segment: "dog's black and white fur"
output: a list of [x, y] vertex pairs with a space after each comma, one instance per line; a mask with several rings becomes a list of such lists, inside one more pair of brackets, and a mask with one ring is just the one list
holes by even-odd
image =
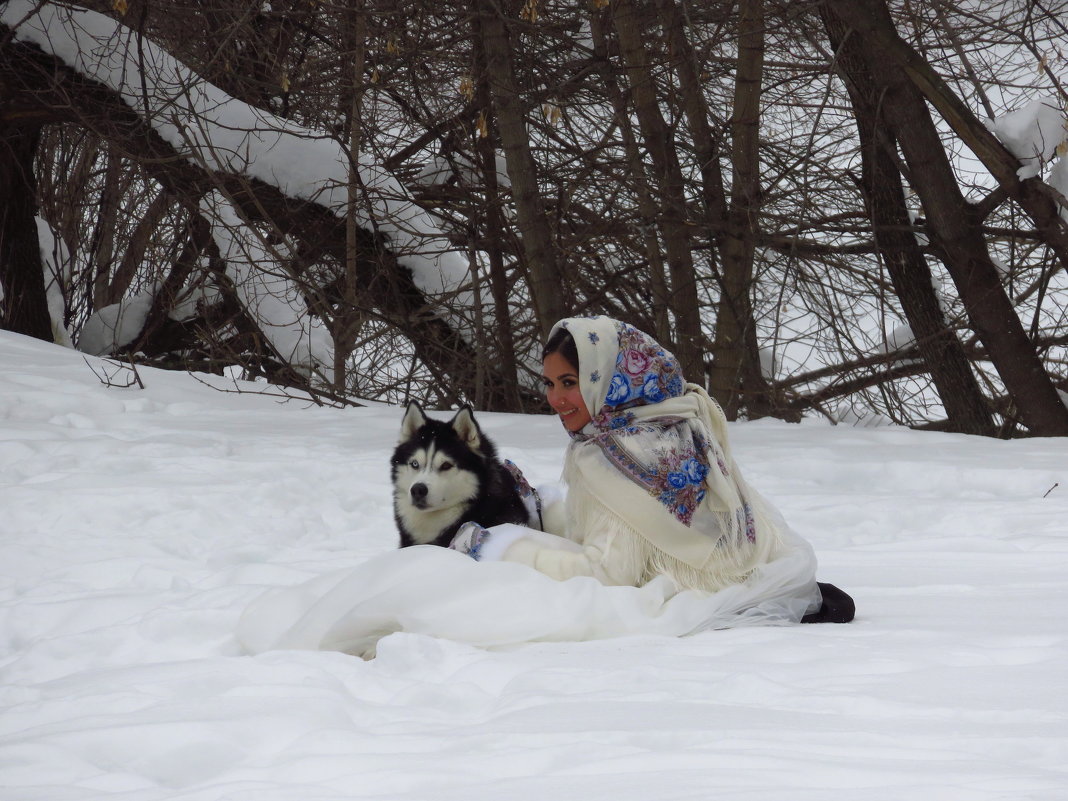
[[464, 406], [448, 423], [428, 418], [417, 403], [411, 402], [402, 421], [399, 441], [391, 461], [395, 518], [400, 535], [400, 547], [422, 544], [448, 546], [460, 525], [470, 520], [487, 527], [501, 523], [531, 524], [530, 515], [512, 473], [498, 460], [495, 446], [480, 429], [469, 406]]

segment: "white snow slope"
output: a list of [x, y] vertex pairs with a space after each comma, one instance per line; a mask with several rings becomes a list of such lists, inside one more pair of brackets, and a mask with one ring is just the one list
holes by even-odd
[[[141, 370], [146, 389], [105, 387], [94, 374], [116, 369], [67, 350], [0, 331], [0, 798], [9, 801], [75, 800], [306, 801], [325, 799], [463, 800], [838, 799], [1065, 799], [1068, 790], [1068, 443], [1048, 438], [1006, 442], [903, 430], [755, 423], [732, 426], [736, 454], [748, 476], [817, 547], [823, 578], [852, 592], [860, 610], [854, 624], [718, 630], [680, 639], [643, 636], [583, 643], [539, 643], [497, 653], [421, 635], [387, 636], [372, 662], [328, 651], [242, 654], [233, 634], [241, 611], [264, 591], [358, 563], [395, 545], [388, 484], [388, 458], [402, 413], [387, 407], [338, 410], [212, 390], [187, 375]], [[556, 479], [566, 438], [554, 418], [487, 415], [480, 422], [536, 482]]]

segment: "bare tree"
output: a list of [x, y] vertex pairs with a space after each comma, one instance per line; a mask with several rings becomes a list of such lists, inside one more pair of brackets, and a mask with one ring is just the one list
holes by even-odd
[[831, 6], [861, 40], [859, 50], [868, 61], [868, 69], [878, 82], [886, 111], [882, 119], [899, 144], [908, 167], [910, 178], [922, 201], [935, 242], [949, 270], [978, 337], [986, 347], [1017, 408], [1022, 421], [1035, 434], [1068, 436], [1068, 407], [1060, 399], [1001, 284], [1000, 275], [989, 254], [981, 228], [962, 193], [913, 75], [921, 77], [928, 72], [921, 69], [911, 72], [884, 69], [886, 64], [910, 61], [909, 51], [900, 46], [883, 0], [865, 0], [861, 3], [831, 1]]
[[675, 316], [675, 344], [684, 372], [689, 375], [702, 375], [702, 340], [695, 267], [693, 262], [683, 175], [676, 151], [672, 146], [673, 134], [662, 114], [651, 68], [652, 60], [643, 41], [643, 34], [650, 21], [631, 0], [618, 0], [610, 12], [627, 78], [634, 111], [651, 164], [653, 181], [657, 187], [661, 209], [659, 222], [666, 262], [670, 276], [669, 305]]
[[502, 148], [505, 155], [524, 253], [531, 275], [531, 290], [542, 334], [547, 335], [554, 323], [568, 314], [567, 281], [555, 253], [538, 182], [538, 171], [531, 152], [525, 120], [528, 114], [517, 85], [512, 57], [511, 35], [507, 22], [516, 5], [505, 0], [475, 0], [473, 5], [478, 44], [485, 61], [485, 81], [489, 87]]
[[963, 433], [990, 435], [994, 432], [993, 420], [961, 345], [939, 305], [931, 273], [911, 225], [900, 175], [895, 160], [897, 143], [885, 134], [890, 129], [881, 112], [881, 91], [861, 52], [862, 45], [858, 37], [849, 37], [844, 25], [827, 3], [819, 9], [840, 70], [846, 78], [853, 106], [861, 146], [863, 174], [861, 180], [876, 242], [918, 346], [947, 412], [949, 428]]
[[[935, 3], [633, 0], [440, 0], [215, 1], [193, 5], [86, 0], [118, 24], [104, 41], [87, 42], [79, 70], [64, 62], [52, 45], [79, 27], [60, 24], [79, 8], [11, 0], [0, 10], [0, 138], [3, 142], [0, 245], [1, 325], [50, 339], [66, 327], [82, 347], [103, 321], [140, 323], [140, 330], [101, 345], [164, 366], [233, 369], [335, 395], [519, 410], [535, 408], [540, 339], [558, 316], [609, 313], [655, 333], [735, 416], [823, 414], [835, 421], [873, 418], [974, 433], [1063, 433], [1064, 407], [1053, 387], [1068, 391], [1068, 248], [1062, 196], [1039, 175], [1020, 178], [1018, 162], [981, 122], [1039, 95], [1065, 101], [1057, 69], [1066, 0], [1039, 5]], [[328, 179], [303, 190], [267, 173], [267, 148], [232, 144], [191, 101], [210, 90], [218, 105], [241, 104], [249, 124], [229, 126], [243, 142], [270, 136], [338, 163]], [[67, 261], [45, 288], [36, 225], [55, 234]], [[182, 78], [166, 102], [155, 103], [154, 66], [169, 57]], [[283, 304], [300, 346], [289, 345], [256, 298]], [[119, 59], [128, 81], [119, 88], [88, 72], [99, 57]], [[27, 33], [45, 17], [57, 26], [36, 39]]]
[[739, 4], [738, 54], [731, 122], [731, 176], [730, 199], [721, 251], [723, 269], [711, 374], [711, 388], [730, 419], [736, 418], [743, 403], [751, 417], [765, 416], [770, 408], [767, 385], [761, 370], [751, 298], [761, 199], [759, 138], [761, 93], [765, 50], [764, 33], [765, 22], [763, 0], [743, 0]]

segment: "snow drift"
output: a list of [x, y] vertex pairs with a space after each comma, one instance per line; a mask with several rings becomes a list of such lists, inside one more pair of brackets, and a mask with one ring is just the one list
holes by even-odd
[[[121, 378], [121, 366], [0, 331], [0, 783], [4, 801], [323, 801], [340, 799], [530, 800], [546, 798], [683, 799], [826, 798], [1060, 801], [1068, 784], [1068, 701], [1064, 692], [1068, 598], [1068, 452], [1062, 439], [1000, 441], [882, 427], [864, 429], [765, 422], [732, 425], [732, 443], [748, 477], [816, 547], [822, 576], [855, 594], [860, 614], [853, 624], [732, 629], [679, 637], [644, 634], [592, 642], [541, 642], [492, 651], [422, 634], [387, 635], [370, 662], [335, 652], [284, 650], [245, 656], [235, 636], [242, 611], [264, 593], [356, 567], [395, 549], [387, 466], [402, 412], [396, 408], [327, 409], [262, 395], [224, 393], [204, 385], [256, 387], [141, 368], [145, 389], [106, 387], [91, 369]], [[566, 437], [553, 417], [486, 415], [479, 422], [536, 483], [557, 479]]]

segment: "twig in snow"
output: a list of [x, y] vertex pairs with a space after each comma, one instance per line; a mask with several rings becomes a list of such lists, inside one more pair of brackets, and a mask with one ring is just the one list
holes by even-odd
[[[144, 391], [145, 386], [137, 370], [136, 366], [131, 359], [125, 364], [111, 360], [101, 360], [106, 364], [114, 365], [117, 369], [114, 373], [109, 374], [105, 369], [102, 375], [83, 355], [83, 360], [98, 379], [105, 387], [114, 388], [129, 388], [135, 385]], [[132, 373], [132, 377], [123, 384], [115, 379], [120, 373], [127, 370]]]

